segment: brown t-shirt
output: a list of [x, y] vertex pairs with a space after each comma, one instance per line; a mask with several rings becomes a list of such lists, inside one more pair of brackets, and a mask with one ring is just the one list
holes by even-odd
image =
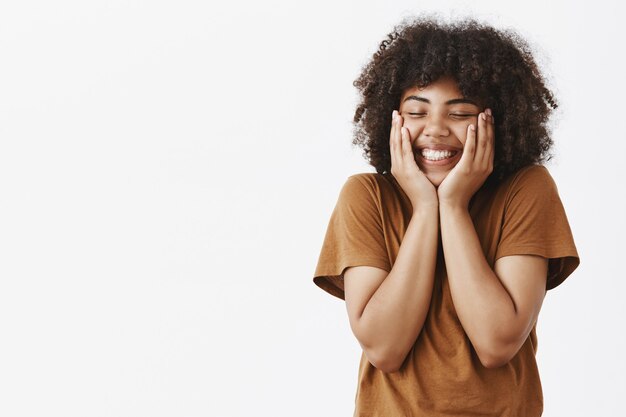
[[[451, 297], [441, 247], [439, 247], [433, 293], [428, 313], [423, 328], [398, 372], [386, 373], [373, 366], [362, 352], [359, 369], [354, 416], [431, 416], [454, 415], [539, 417], [543, 410], [543, 394], [535, 356], [537, 349], [536, 324], [517, 354], [506, 365], [496, 368], [485, 368], [481, 363], [457, 316]], [[487, 262], [493, 268], [496, 260], [504, 256], [526, 254], [539, 255], [549, 259], [547, 290], [556, 287], [578, 267], [579, 259], [567, 218], [554, 181], [543, 165], [533, 165], [522, 169], [496, 185], [482, 187], [470, 201], [469, 210]], [[344, 300], [343, 273], [348, 266], [373, 266], [391, 271], [412, 214], [412, 206], [407, 196], [391, 174], [361, 173], [349, 176], [341, 191], [328, 225], [313, 280], [315, 284], [327, 292]]]

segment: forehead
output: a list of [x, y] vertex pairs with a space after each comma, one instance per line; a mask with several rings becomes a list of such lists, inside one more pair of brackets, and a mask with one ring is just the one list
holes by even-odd
[[[450, 104], [466, 103], [479, 106], [479, 100], [468, 98], [463, 95], [460, 90], [457, 81], [450, 77], [441, 77], [425, 87], [421, 88], [416, 86], [406, 89], [401, 96], [401, 103], [418, 103], [423, 102], [433, 104], [449, 104], [445, 102], [454, 101]], [[424, 100], [417, 100], [419, 99], [426, 99]]]

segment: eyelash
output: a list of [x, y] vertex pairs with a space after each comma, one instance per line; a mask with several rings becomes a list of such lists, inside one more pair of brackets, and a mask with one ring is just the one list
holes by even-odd
[[[460, 117], [464, 118], [468, 117], [477, 116], [474, 114], [451, 114], [451, 116], [456, 117]], [[422, 116], [426, 114], [427, 113], [408, 113], [409, 115], [414, 116]]]

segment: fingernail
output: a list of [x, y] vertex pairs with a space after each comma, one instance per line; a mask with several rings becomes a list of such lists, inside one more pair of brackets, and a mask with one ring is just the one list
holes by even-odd
[[488, 107], [485, 111], [486, 114], [490, 116], [492, 115], [491, 109], [489, 108]]
[[393, 110], [392, 115], [392, 119], [395, 120], [397, 116], [397, 111], [395, 110]]
[[484, 120], [486, 120], [486, 117], [485, 113], [481, 113], [481, 118]]
[[475, 126], [472, 124], [470, 124], [470, 130], [474, 131], [475, 130]]

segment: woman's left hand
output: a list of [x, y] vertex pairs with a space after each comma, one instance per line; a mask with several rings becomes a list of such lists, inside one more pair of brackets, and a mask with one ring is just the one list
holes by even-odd
[[493, 170], [494, 148], [494, 120], [488, 108], [486, 111], [478, 115], [478, 128], [476, 129], [473, 124], [468, 127], [466, 139], [460, 161], [449, 173], [438, 187], [437, 192], [440, 206], [444, 204], [450, 206], [455, 206], [467, 208], [470, 200], [475, 193], [483, 184]]

